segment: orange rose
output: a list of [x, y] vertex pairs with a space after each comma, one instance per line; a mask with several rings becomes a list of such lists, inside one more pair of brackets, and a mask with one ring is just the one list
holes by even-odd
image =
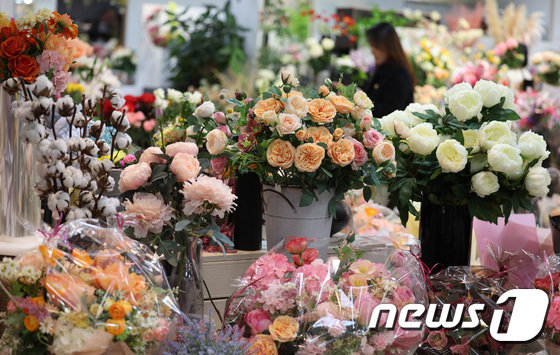
[[111, 318], [116, 319], [123, 319], [126, 315], [132, 311], [132, 307], [130, 303], [126, 301], [122, 300], [121, 300], [112, 304], [109, 309], [109, 314]]
[[337, 141], [330, 144], [328, 148], [328, 155], [336, 165], [345, 166], [351, 163], [355, 157], [355, 153], [353, 144], [350, 140], [342, 139]]
[[125, 331], [126, 327], [126, 323], [124, 319], [110, 319], [106, 321], [106, 323], [105, 327], [107, 332], [112, 335], [117, 336], [121, 334]]
[[253, 110], [257, 118], [262, 118], [265, 111], [273, 111], [277, 113], [282, 109], [283, 105], [283, 103], [273, 98], [268, 98], [270, 99], [262, 100], [258, 101], [254, 107]]
[[121, 291], [125, 298], [135, 305], [138, 302], [146, 288], [146, 282], [144, 276], [129, 272], [129, 267], [124, 262], [116, 261], [103, 268], [97, 268], [93, 270], [93, 281], [96, 286], [105, 290], [111, 294], [117, 291]]
[[307, 130], [307, 136], [308, 138], [312, 138], [314, 143], [323, 143], [327, 145], [327, 146], [332, 142], [333, 138], [333, 137], [327, 128], [323, 127], [309, 127]]
[[287, 342], [295, 340], [299, 329], [299, 324], [296, 319], [289, 316], [278, 316], [274, 321], [269, 327], [269, 331], [273, 340], [280, 342]]
[[40, 71], [39, 66], [35, 58], [27, 55], [21, 55], [11, 60], [8, 65], [13, 77], [21, 77], [26, 81], [30, 83], [34, 81]]
[[79, 278], [73, 275], [64, 273], [53, 273], [48, 275], [45, 281], [45, 286], [49, 299], [57, 303], [65, 305], [75, 309], [81, 306], [82, 298], [85, 294], [90, 301], [92, 301], [95, 288], [87, 284]]
[[66, 62], [65, 66], [63, 68], [64, 71], [68, 70], [74, 59], [73, 56], [73, 49], [67, 44], [67, 40], [60, 36], [50, 35], [46, 40], [44, 46], [44, 50], [55, 50], [61, 54], [65, 58]]
[[303, 129], [296, 132], [296, 138], [300, 141], [304, 141], [307, 137], [307, 131], [304, 129]]
[[270, 335], [260, 334], [256, 334], [250, 342], [251, 345], [245, 354], [249, 355], [278, 355], [278, 351], [276, 345], [274, 341]]
[[299, 146], [296, 150], [295, 160], [294, 162], [297, 169], [302, 172], [313, 172], [317, 170], [320, 166], [322, 162], [325, 155], [325, 150], [317, 144], [313, 143], [306, 143]]
[[387, 141], [382, 141], [384, 142], [379, 142], [374, 148], [372, 155], [376, 163], [380, 164], [388, 160], [394, 160], [395, 156], [395, 149], [392, 143], [391, 143]]
[[10, 60], [15, 58], [20, 55], [26, 50], [28, 46], [28, 42], [23, 35], [15, 35], [10, 37], [3, 41], [0, 45], [0, 57]]
[[318, 92], [321, 96], [325, 97], [329, 95], [330, 91], [327, 86], [323, 85], [319, 88]]
[[75, 248], [72, 250], [72, 254], [74, 262], [74, 263], [81, 267], [86, 268], [87, 268], [93, 265], [93, 260], [85, 250], [77, 249], [79, 248]]
[[53, 266], [56, 264], [56, 259], [62, 258], [64, 255], [64, 253], [58, 249], [55, 249], [49, 248], [43, 245], [42, 244], [39, 248], [39, 249], [44, 259], [47, 263], [48, 265]]
[[296, 150], [292, 144], [288, 141], [285, 141], [280, 139], [276, 139], [271, 143], [267, 149], [267, 160], [270, 165], [274, 167], [280, 167], [286, 169], [292, 166], [294, 159]]
[[28, 331], [32, 332], [36, 331], [39, 327], [39, 323], [36, 317], [31, 315], [29, 315], [25, 317], [24, 322], [25, 327]]
[[344, 132], [341, 128], [336, 128], [334, 132], [333, 131], [333, 136], [335, 140], [337, 140], [343, 136]]
[[324, 99], [314, 99], [309, 102], [308, 107], [308, 112], [311, 114], [313, 122], [321, 123], [323, 124], [332, 122], [337, 113], [337, 109], [328, 101]]
[[351, 112], [354, 107], [354, 104], [345, 97], [341, 95], [330, 95], [328, 98], [329, 100], [334, 106], [339, 113], [343, 114], [347, 114]]

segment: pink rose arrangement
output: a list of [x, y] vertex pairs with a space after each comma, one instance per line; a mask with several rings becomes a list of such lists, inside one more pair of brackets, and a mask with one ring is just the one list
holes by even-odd
[[491, 60], [493, 56], [499, 57], [499, 61], [500, 65], [504, 65], [511, 69], [515, 69], [523, 67], [526, 58], [524, 53], [520, 46], [519, 42], [514, 38], [510, 38], [504, 42], [497, 43], [493, 49], [486, 54]]
[[[336, 250], [337, 256], [322, 261], [315, 249], [309, 247], [311, 240], [300, 237], [287, 237], [283, 243], [255, 261], [241, 279], [242, 286], [230, 299], [226, 307], [226, 321], [231, 325], [235, 324], [245, 330], [244, 336], [248, 338], [250, 344], [260, 344], [264, 338], [274, 343], [278, 353], [317, 354], [360, 353], [400, 353], [414, 349], [422, 342], [423, 330], [386, 329], [381, 326], [387, 322], [388, 314], [382, 313], [378, 328], [368, 328], [372, 313], [377, 305], [389, 303], [395, 306], [398, 311], [408, 303], [424, 303], [427, 296], [419, 264], [409, 252], [395, 249], [387, 250], [361, 250], [352, 244], [354, 236], [349, 236]], [[401, 284], [402, 275], [396, 276], [392, 273], [396, 270], [408, 270], [409, 284]], [[365, 252], [369, 255], [382, 255], [379, 263], [371, 261], [364, 257]], [[269, 354], [257, 351], [253, 354]]]
[[[173, 265], [178, 264], [177, 256], [185, 257], [184, 249], [190, 246], [189, 237], [207, 237], [223, 249], [225, 245], [232, 245], [231, 240], [222, 233], [215, 220], [224, 217], [226, 213], [233, 211], [236, 197], [223, 181], [200, 173], [202, 169], [198, 156], [199, 151], [196, 144], [187, 142], [178, 142], [167, 146], [164, 153], [159, 147], [149, 147], [140, 156], [137, 164], [130, 165], [123, 170], [119, 183], [119, 189], [124, 200], [124, 215], [126, 219], [133, 221], [130, 231], [135, 237], [144, 241]], [[188, 235], [186, 229], [188, 225]]]

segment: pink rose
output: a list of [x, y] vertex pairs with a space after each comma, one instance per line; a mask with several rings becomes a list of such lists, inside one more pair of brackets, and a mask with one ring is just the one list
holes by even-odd
[[[394, 340], [393, 346], [402, 350], [407, 350], [418, 347], [422, 340], [422, 332], [417, 330], [404, 330], [397, 325], [394, 334], [395, 342]], [[408, 320], [411, 320], [410, 314]]]
[[306, 264], [310, 264], [314, 261], [319, 257], [319, 253], [317, 249], [315, 248], [308, 248], [302, 253], [303, 263], [300, 260], [299, 255], [292, 255], [295, 264], [299, 266]]
[[129, 154], [125, 156], [122, 160], [125, 164], [128, 164], [133, 162], [137, 159], [136, 158], [133, 154]]
[[436, 350], [440, 351], [444, 348], [446, 347], [448, 340], [446, 335], [445, 330], [440, 330], [436, 331], [430, 331], [427, 338], [427, 341], [430, 346]]
[[210, 161], [212, 169], [216, 175], [221, 175], [225, 172], [224, 171], [228, 164], [228, 160], [227, 156], [223, 156], [218, 158], [213, 159]]
[[[355, 298], [354, 303], [354, 307], [358, 310], [359, 314], [358, 319], [359, 323], [363, 325], [369, 325], [372, 315], [372, 313], [376, 306], [381, 303], [376, 297], [369, 293], [368, 293], [366, 288], [364, 288], [364, 292], [362, 292], [359, 296]], [[381, 316], [378, 325], [379, 327], [385, 323], [388, 316], [385, 311]]]
[[186, 153], [196, 157], [198, 154], [198, 148], [196, 144], [191, 142], [176, 142], [178, 143], [174, 143], [167, 146], [165, 151], [168, 156], [173, 157], [179, 153]]
[[251, 327], [251, 335], [259, 334], [268, 329], [272, 322], [270, 318], [270, 313], [264, 310], [260, 309], [255, 309], [257, 310], [253, 310], [246, 314], [245, 318], [245, 322]]
[[222, 125], [216, 128], [224, 132], [228, 138], [231, 138], [232, 134], [230, 128], [226, 125]]
[[142, 333], [142, 338], [145, 342], [149, 342], [153, 340], [154, 338], [153, 330], [152, 329], [148, 329]]
[[44, 257], [38, 249], [34, 249], [34, 250], [27, 252], [21, 256], [17, 262], [17, 266], [20, 270], [25, 267], [30, 267], [38, 271], [42, 270], [46, 266]]
[[212, 117], [217, 123], [222, 124], [226, 124], [226, 117], [224, 113], [220, 111], [218, 111], [212, 115]]
[[392, 162], [395, 158], [395, 149], [392, 143], [388, 141], [381, 141], [375, 146], [372, 155], [376, 163], [380, 164], [388, 160]]
[[508, 49], [506, 44], [502, 42], [496, 45], [493, 50], [494, 55], [499, 56], [503, 56], [507, 50]]
[[212, 155], [218, 155], [222, 153], [225, 149], [228, 143], [228, 139], [226, 133], [221, 130], [217, 128], [209, 132], [206, 137], [206, 148], [208, 152]]
[[150, 163], [162, 164], [166, 162], [165, 159], [156, 156], [156, 154], [163, 154], [162, 150], [160, 148], [156, 147], [149, 147], [144, 151], [140, 157], [139, 162], [139, 163], [143, 163], [152, 164]]
[[9, 312], [14, 312], [18, 309], [17, 308], [14, 302], [10, 299], [7, 304], [6, 309]]
[[169, 325], [167, 321], [163, 319], [160, 319], [156, 328], [153, 332], [153, 336], [156, 341], [160, 342], [164, 340], [167, 336], [169, 332]]
[[370, 128], [370, 129], [363, 133], [363, 144], [366, 148], [370, 149], [374, 147], [377, 143], [382, 142], [384, 138], [383, 135], [376, 130], [372, 128]]
[[286, 242], [285, 246], [288, 252], [292, 254], [298, 254], [303, 253], [303, 251], [307, 248], [308, 244], [307, 239], [305, 238], [295, 238]]
[[400, 286], [395, 289], [393, 296], [394, 303], [399, 307], [401, 307], [407, 304], [414, 302], [415, 298], [414, 294], [413, 293], [408, 287], [404, 286]]
[[143, 121], [142, 125], [144, 130], [147, 132], [151, 132], [155, 127], [157, 124], [157, 123], [155, 119], [151, 119], [149, 120]]
[[507, 48], [510, 49], [510, 50], [518, 47], [518, 41], [514, 38], [509, 38], [505, 43]]
[[185, 182], [197, 177], [199, 173], [201, 168], [198, 159], [194, 156], [190, 154], [186, 153], [177, 153], [170, 164], [170, 168], [173, 174], [177, 176], [177, 181], [181, 182]]
[[137, 111], [133, 112], [127, 111], [126, 115], [128, 119], [130, 124], [135, 127], [141, 127], [146, 117], [144, 113], [141, 111]]
[[372, 126], [372, 120], [370, 117], [366, 116], [362, 118], [360, 122], [360, 128], [361, 130], [366, 131], [370, 130]]
[[404, 266], [407, 261], [407, 256], [401, 251], [397, 251], [391, 255], [390, 262], [396, 266], [399, 267]]
[[134, 165], [131, 165], [124, 169], [121, 175], [118, 186], [121, 193], [128, 191], [137, 189], [147, 182], [151, 175], [152, 171], [149, 164], [144, 162], [139, 163]]
[[348, 139], [353, 143], [355, 155], [354, 154], [354, 159], [351, 166], [353, 170], [357, 170], [361, 166], [369, 159], [368, 156], [367, 152], [361, 142], [353, 138]]

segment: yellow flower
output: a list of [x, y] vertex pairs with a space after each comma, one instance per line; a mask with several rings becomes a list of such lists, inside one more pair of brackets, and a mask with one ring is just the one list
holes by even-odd
[[109, 309], [109, 315], [114, 319], [123, 319], [126, 315], [132, 311], [132, 307], [130, 303], [126, 301], [122, 300], [117, 302], [113, 303]]
[[110, 307], [112, 306], [115, 301], [113, 299], [109, 298], [107, 298], [104, 303], [103, 306], [104, 310], [109, 311]]
[[83, 328], [87, 328], [89, 325], [89, 321], [86, 314], [82, 312], [76, 312], [78, 313], [73, 313], [70, 317], [70, 322], [78, 327]]
[[280, 342], [287, 342], [292, 341], [296, 338], [299, 328], [299, 324], [296, 319], [289, 316], [278, 316], [274, 321], [269, 327], [269, 331], [273, 340]]
[[228, 107], [227, 109], [227, 113], [230, 114], [234, 113], [233, 112], [233, 108], [232, 107]]
[[66, 92], [70, 94], [76, 92], [80, 94], [81, 95], [84, 93], [85, 89], [81, 84], [77, 83], [69, 83], [66, 89]]
[[97, 317], [100, 312], [100, 305], [98, 303], [94, 303], [89, 307], [89, 311], [93, 316]]

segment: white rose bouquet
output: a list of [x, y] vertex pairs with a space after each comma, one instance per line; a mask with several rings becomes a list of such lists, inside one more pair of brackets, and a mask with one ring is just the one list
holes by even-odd
[[498, 217], [508, 218], [511, 212], [521, 208], [532, 210], [530, 198], [544, 196], [548, 193], [548, 186], [551, 180], [547, 170], [540, 165], [549, 155], [546, 144], [542, 136], [530, 131], [517, 136], [512, 130], [511, 121], [520, 120], [510, 88], [485, 80], [479, 80], [474, 87], [466, 83], [457, 84], [445, 93], [446, 105], [445, 112], [441, 113], [434, 105], [411, 104], [405, 111], [397, 111], [381, 119], [383, 130], [387, 132], [396, 148], [397, 174], [390, 184], [391, 202], [399, 209], [403, 223], [407, 223], [409, 212], [418, 217], [418, 212], [410, 201], [425, 202], [442, 205], [467, 205], [471, 215], [486, 221], [497, 222]]

